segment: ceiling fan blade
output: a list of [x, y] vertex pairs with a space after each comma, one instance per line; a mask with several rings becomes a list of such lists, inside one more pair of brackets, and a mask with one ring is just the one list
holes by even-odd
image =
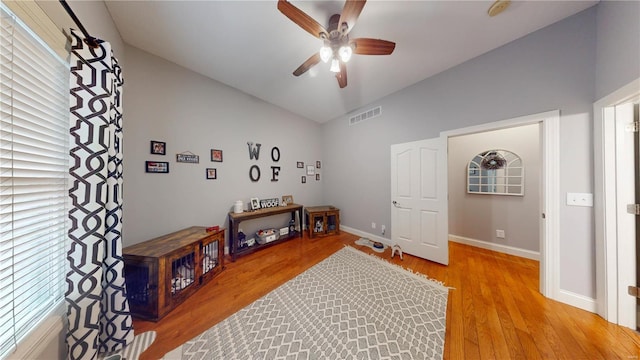
[[298, 76], [302, 75], [304, 73], [317, 64], [321, 59], [319, 53], [317, 53], [313, 55], [308, 59], [293, 72], [293, 75]]
[[277, 6], [280, 11], [287, 17], [303, 29], [311, 34], [315, 37], [322, 39], [324, 38], [328, 38], [328, 33], [325, 28], [316, 21], [311, 17], [293, 5], [289, 2], [285, 0], [279, 0]]
[[347, 76], [346, 65], [344, 62], [340, 62], [340, 72], [335, 74], [338, 81], [340, 88], [345, 88], [347, 85]]
[[389, 55], [394, 51], [395, 47], [395, 43], [393, 42], [384, 40], [367, 38], [357, 38], [350, 41], [352, 46], [354, 54], [367, 55]]
[[343, 36], [350, 32], [355, 25], [355, 23], [359, 16], [367, 0], [347, 0], [343, 9], [338, 26], [338, 30], [342, 31], [342, 24], [346, 23], [348, 25], [344, 31]]

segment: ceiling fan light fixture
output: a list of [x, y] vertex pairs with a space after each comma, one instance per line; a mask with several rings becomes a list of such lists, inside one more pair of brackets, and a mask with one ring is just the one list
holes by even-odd
[[351, 47], [347, 45], [344, 45], [340, 47], [338, 52], [341, 60], [346, 63], [347, 62], [349, 61], [352, 55], [353, 51]]
[[340, 67], [338, 59], [334, 57], [332, 60], [332, 61], [330, 69], [331, 72], [338, 73], [340, 72]]
[[319, 52], [321, 60], [326, 63], [330, 60], [333, 55], [333, 52], [331, 48], [325, 44], [321, 47]]

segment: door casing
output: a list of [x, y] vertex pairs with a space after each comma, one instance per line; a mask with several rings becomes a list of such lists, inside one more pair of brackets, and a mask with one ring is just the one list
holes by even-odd
[[621, 277], [629, 279], [635, 276], [635, 268], [629, 268], [630, 264], [635, 264], [635, 242], [620, 242], [618, 235], [618, 216], [616, 154], [616, 133], [615, 106], [640, 98], [640, 77], [621, 88], [594, 103], [594, 179], [595, 189], [594, 194], [596, 261], [596, 312], [608, 321], [635, 329], [636, 325], [636, 310], [635, 301], [628, 301], [625, 289], [621, 283]]

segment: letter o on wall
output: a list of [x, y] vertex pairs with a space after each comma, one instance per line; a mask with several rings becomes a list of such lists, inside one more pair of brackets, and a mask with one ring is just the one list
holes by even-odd
[[[274, 162], [278, 162], [280, 158], [280, 152], [278, 147], [273, 147], [271, 151], [271, 157]], [[277, 158], [276, 156], [277, 153]]]
[[[256, 165], [252, 165], [249, 172], [249, 176], [252, 182], [257, 182], [260, 178], [260, 168]], [[257, 175], [255, 177], [254, 175], [257, 171]]]

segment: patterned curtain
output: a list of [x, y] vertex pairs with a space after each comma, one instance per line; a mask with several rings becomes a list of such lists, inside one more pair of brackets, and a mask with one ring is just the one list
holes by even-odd
[[72, 182], [70, 193], [72, 204], [70, 214], [71, 225], [69, 230], [70, 244], [67, 255], [68, 268], [66, 297], [68, 321], [67, 345], [69, 359], [96, 359], [98, 354], [121, 349], [133, 340], [134, 333], [126, 295], [123, 268], [121, 229], [122, 225], [122, 83], [121, 70], [108, 42], [101, 42], [99, 48], [91, 48], [72, 30], [70, 97], [71, 168], [70, 173]]

